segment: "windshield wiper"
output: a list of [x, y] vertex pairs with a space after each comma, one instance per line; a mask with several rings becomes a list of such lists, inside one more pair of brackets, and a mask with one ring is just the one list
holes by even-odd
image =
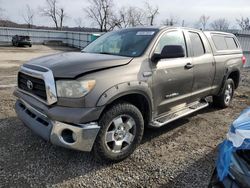
[[116, 56], [129, 57], [131, 56], [125, 56], [127, 55], [113, 53], [105, 52], [97, 52], [100, 54], [112, 55]]
[[117, 54], [106, 52], [98, 52], [96, 53], [102, 54], [113, 55], [117, 55]]
[[132, 57], [130, 56], [119, 54], [112, 53], [106, 52], [90, 52], [82, 51], [80, 52], [87, 53], [94, 53], [99, 54], [112, 55], [117, 56], [128, 57]]
[[87, 52], [83, 50], [80, 51], [83, 53], [93, 53], [102, 54], [113, 55], [117, 55], [117, 54], [106, 52]]

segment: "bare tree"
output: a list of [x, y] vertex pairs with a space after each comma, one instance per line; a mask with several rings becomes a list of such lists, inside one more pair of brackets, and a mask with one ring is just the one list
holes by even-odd
[[156, 6], [154, 7], [147, 2], [145, 2], [145, 6], [146, 12], [145, 12], [147, 16], [147, 17], [149, 20], [150, 25], [153, 26], [154, 24], [155, 17], [159, 14], [159, 10], [158, 6]]
[[109, 29], [107, 30], [112, 30], [116, 27], [121, 28], [125, 28], [126, 26], [124, 25], [125, 21], [124, 23], [125, 18], [124, 14], [122, 14], [120, 15], [121, 12], [119, 10], [119, 14], [113, 14], [111, 15], [108, 23], [107, 24]]
[[98, 25], [101, 32], [111, 30], [110, 26], [112, 21], [113, 13], [114, 12], [113, 7], [114, 7], [113, 0], [90, 0], [90, 5], [86, 8], [84, 8], [84, 10], [89, 18], [96, 24]]
[[58, 6], [58, 1], [56, 0], [46, 0], [46, 6], [42, 8], [40, 8], [43, 16], [46, 16], [52, 19], [55, 25], [56, 29], [59, 29], [59, 27], [62, 31], [63, 23], [63, 22], [66, 16], [64, 8]]
[[34, 16], [35, 14], [33, 9], [31, 9], [31, 7], [27, 4], [25, 9], [25, 13], [23, 14], [22, 15], [23, 18], [28, 27], [28, 28], [32, 28]]
[[242, 30], [250, 30], [250, 21], [248, 17], [244, 18], [244, 17], [239, 18], [241, 19], [236, 19], [236, 21]]
[[60, 30], [62, 30], [63, 26], [63, 22], [66, 16], [64, 8], [59, 8], [57, 12], [57, 15], [60, 22]]
[[198, 24], [199, 22], [199, 24], [203, 30], [204, 30], [208, 29], [206, 28], [209, 20], [210, 18], [210, 16], [202, 15], [199, 19]]
[[46, 0], [46, 7], [42, 8], [41, 7], [41, 11], [42, 15], [49, 17], [52, 19], [55, 25], [56, 29], [60, 28], [58, 27], [57, 14], [57, 0]]
[[163, 25], [168, 26], [173, 26], [178, 24], [178, 18], [174, 16], [171, 15], [170, 17], [165, 19], [162, 23]]
[[185, 20], [182, 20], [181, 26], [184, 27], [185, 27], [186, 23], [185, 24]]
[[113, 28], [115, 27], [122, 28], [126, 28], [130, 25], [129, 24], [127, 13], [127, 9], [126, 7], [122, 7], [118, 12], [118, 14], [114, 15], [116, 14], [112, 14], [109, 25], [110, 26]]
[[229, 21], [224, 18], [222, 18], [214, 20], [211, 24], [211, 27], [215, 30], [228, 30], [230, 24]]
[[144, 14], [143, 10], [137, 7], [130, 6], [126, 8], [123, 8], [123, 10], [120, 10], [120, 13], [122, 20], [123, 27], [133, 27], [137, 26], [144, 25], [145, 20], [144, 19]]
[[107, 24], [110, 31], [116, 27], [121, 28], [133, 27], [143, 25], [145, 24], [145, 19], [146, 17], [144, 16], [145, 14], [143, 10], [137, 7], [131, 6], [127, 7], [123, 7], [119, 10], [117, 14], [114, 14], [110, 15], [109, 21]]

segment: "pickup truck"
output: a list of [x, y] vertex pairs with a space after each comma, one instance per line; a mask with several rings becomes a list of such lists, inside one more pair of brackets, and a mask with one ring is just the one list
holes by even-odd
[[175, 27], [137, 27], [108, 32], [88, 45], [80, 52], [61, 53], [33, 59], [21, 66], [18, 75], [18, 85], [14, 92], [17, 99], [15, 106], [16, 113], [23, 123], [44, 139], [56, 145], [82, 151], [92, 151], [97, 158], [106, 161], [120, 161], [131, 155], [140, 143], [142, 139], [145, 127], [157, 128], [208, 106], [211, 101], [218, 107], [224, 108], [230, 105], [235, 90], [238, 86], [240, 81], [240, 71], [246, 61], [237, 38], [233, 34], [213, 31], [204, 32], [199, 30]]

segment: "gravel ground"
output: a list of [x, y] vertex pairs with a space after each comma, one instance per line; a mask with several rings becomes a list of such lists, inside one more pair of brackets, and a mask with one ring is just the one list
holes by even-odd
[[13, 87], [12, 85], [16, 83], [16, 74], [19, 65], [32, 58], [43, 55], [56, 52], [74, 50], [67, 48], [52, 48], [44, 46], [35, 46], [31, 48], [0, 47], [0, 140], [0, 187], [193, 187], [207, 187], [213, 171], [217, 145], [224, 139], [230, 123], [238, 116], [240, 112], [250, 104], [250, 69], [244, 69], [241, 85], [237, 91], [231, 107], [222, 110], [209, 107], [194, 114], [176, 121], [162, 128], [154, 130], [146, 129], [142, 143], [131, 157], [119, 163], [113, 164], [103, 164], [95, 161], [90, 153], [86, 153], [69, 150], [54, 146], [42, 140], [25, 127], [17, 118], [14, 112], [13, 107], [15, 99], [12, 95]]

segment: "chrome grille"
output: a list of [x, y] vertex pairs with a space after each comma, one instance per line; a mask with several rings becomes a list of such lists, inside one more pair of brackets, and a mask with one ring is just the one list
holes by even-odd
[[56, 88], [53, 73], [50, 69], [41, 66], [29, 64], [23, 64], [25, 65], [21, 66], [18, 74], [18, 89], [24, 93], [31, 96], [44, 103], [48, 105], [50, 105], [56, 102], [57, 102]]
[[[46, 89], [44, 80], [36, 78], [33, 77], [20, 72], [18, 74], [18, 87], [23, 90], [35, 95], [44, 100], [47, 100]], [[32, 88], [28, 88], [28, 83], [31, 82], [32, 84]]]

